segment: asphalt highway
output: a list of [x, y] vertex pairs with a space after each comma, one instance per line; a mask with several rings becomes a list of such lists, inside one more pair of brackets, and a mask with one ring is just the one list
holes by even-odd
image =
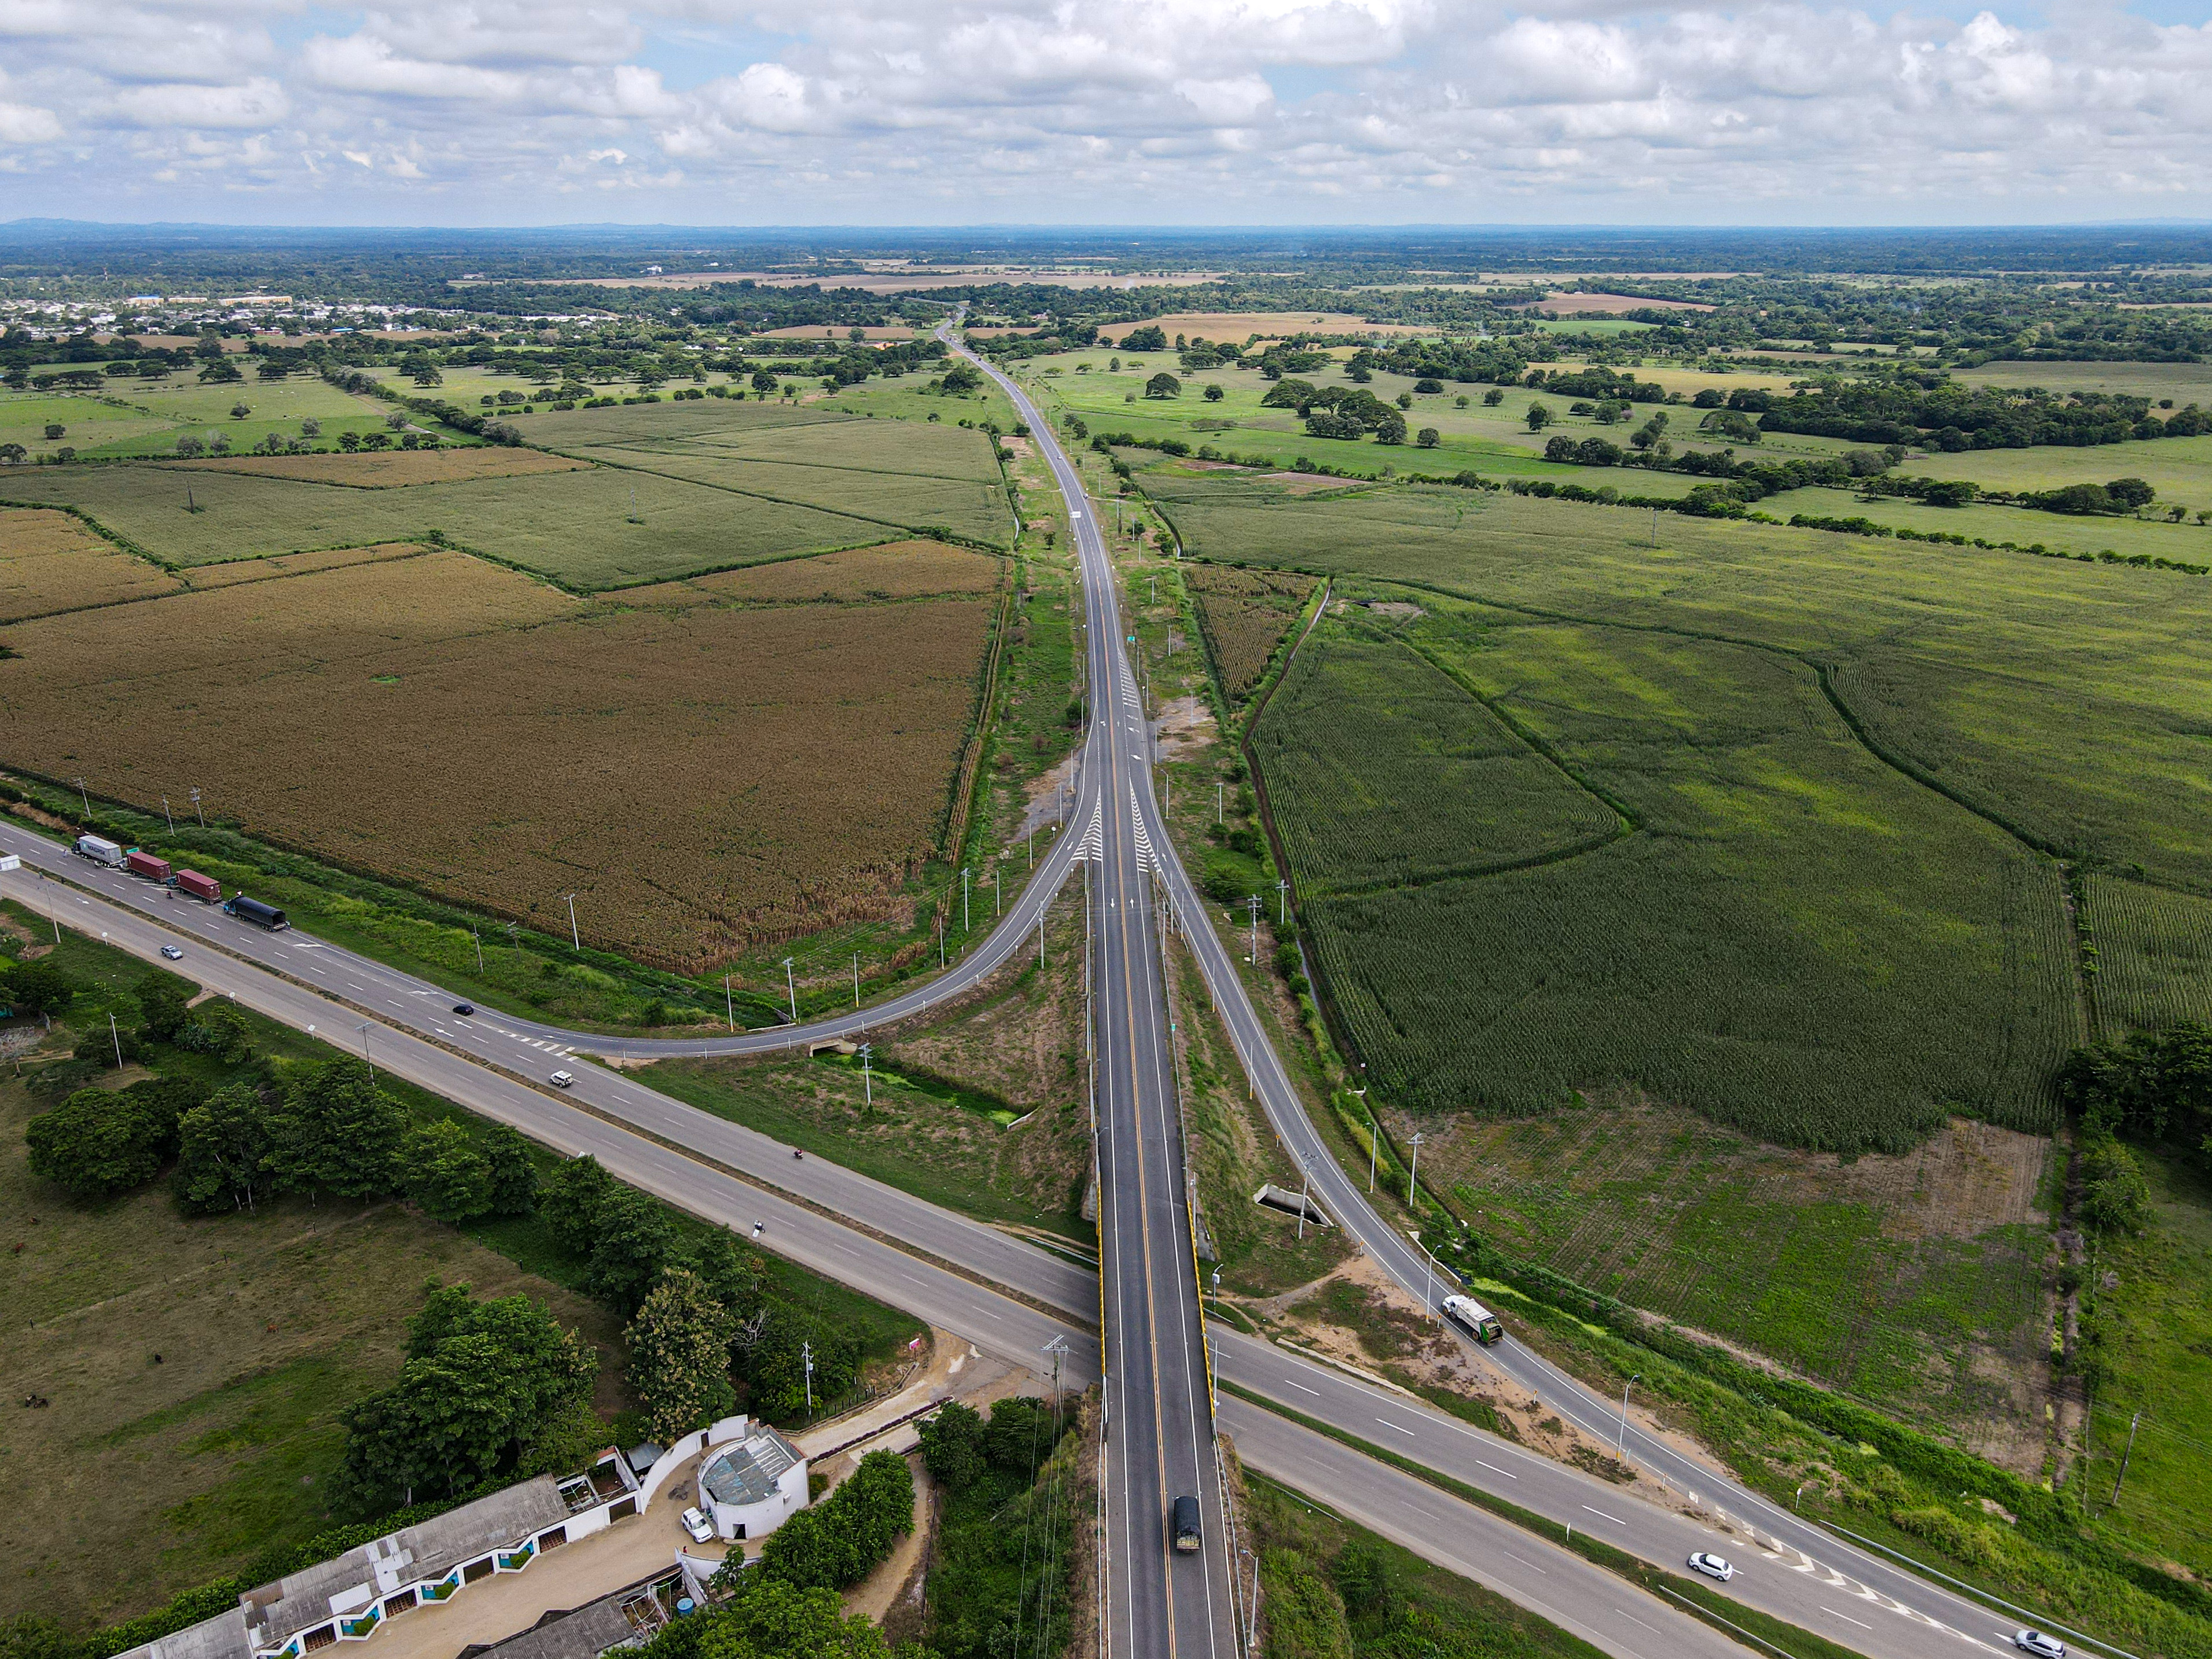
[[[541, 1081], [548, 1055], [525, 1044], [508, 1050], [533, 1068], [498, 1067], [411, 1022], [433, 1017], [418, 1001], [379, 1019], [332, 1000], [332, 989], [296, 982], [284, 951], [318, 949], [312, 939], [253, 932], [241, 942], [278, 957], [276, 972], [171, 928], [167, 910], [149, 917], [26, 870], [0, 876], [0, 893], [151, 962], [165, 943], [186, 951], [176, 967], [215, 994], [352, 1049], [367, 1036], [372, 1063], [569, 1155], [593, 1154], [617, 1176], [825, 1275], [857, 1286], [1012, 1362], [1044, 1368], [1046, 1343], [1068, 1342], [1070, 1376], [1097, 1365], [1098, 1278], [1079, 1262], [936, 1206], [676, 1101], [617, 1072], [578, 1064], [574, 1090], [557, 1092]], [[1831, 1538], [1806, 1557], [1771, 1536], [1759, 1547], [1740, 1524], [1725, 1533], [1624, 1495], [1607, 1483], [1485, 1434], [1427, 1405], [1216, 1323], [1207, 1328], [1219, 1376], [1299, 1413], [1511, 1501], [1555, 1522], [1584, 1528], [1656, 1564], [1678, 1568], [1692, 1547], [1717, 1548], [1743, 1568], [1726, 1592], [1881, 1659], [1955, 1652], [1957, 1641], [1838, 1566], [1841, 1547]], [[1365, 1525], [1388, 1520], [1397, 1498], [1420, 1484], [1228, 1395], [1219, 1415], [1249, 1466], [1311, 1492]], [[1612, 1575], [1515, 1528], [1511, 1551], [1477, 1577], [1548, 1617], [1565, 1608], [1587, 1635], [1613, 1610], [1663, 1631], [1662, 1606]], [[1449, 1531], [1380, 1529], [1456, 1571], [1473, 1538], [1502, 1523], [1437, 1492], [1457, 1517]], [[1654, 1639], [1624, 1643], [1589, 1636], [1609, 1652], [1653, 1656], [1686, 1650]], [[1988, 1613], [1965, 1603], [1964, 1632], [1994, 1632]], [[1364, 1488], [1340, 1475], [1352, 1466], [1374, 1471]], [[0, 822], [0, 844], [16, 847], [23, 833]], [[204, 918], [205, 908], [179, 902], [177, 919]], [[68, 859], [71, 878], [95, 868]], [[1315, 1470], [1338, 1471], [1316, 1489]], [[446, 1030], [478, 1022], [443, 1019]]]
[[[797, 1027], [696, 1038], [630, 1041], [577, 1033], [502, 1014], [454, 1015], [446, 990], [295, 930], [270, 934], [135, 877], [84, 861], [27, 829], [0, 821], [0, 846], [31, 868], [0, 878], [0, 890], [150, 959], [163, 942], [184, 945], [183, 972], [289, 1024], [319, 1033], [448, 1097], [568, 1153], [592, 1152], [618, 1176], [1024, 1364], [1057, 1336], [1104, 1368], [1108, 1399], [1109, 1632], [1114, 1653], [1231, 1655], [1238, 1644], [1234, 1565], [1213, 1469], [1213, 1423], [1176, 1112], [1164, 1049], [1156, 894], [1181, 915], [1206, 980], [1277, 1133], [1310, 1169], [1322, 1207], [1402, 1285], [1431, 1308], [1443, 1286], [1420, 1251], [1381, 1219], [1316, 1133], [1153, 807], [1146, 716], [1122, 644], [1107, 550], [1078, 476], [1022, 392], [985, 366], [1012, 394], [1065, 494], [1091, 619], [1087, 646], [1093, 716], [1067, 824], [999, 927], [947, 973], [877, 1006]], [[566, 1065], [571, 1054], [762, 1054], [856, 1035], [962, 994], [1027, 946], [1045, 906], [1056, 901], [1087, 906], [1104, 1285], [1080, 1264], [684, 1105], [607, 1067]], [[1213, 1327], [1222, 1375], [1300, 1412], [1669, 1565], [1695, 1547], [1755, 1556], [1729, 1592], [1882, 1659], [1985, 1641], [1996, 1623], [1982, 1607], [1820, 1531], [1629, 1422], [1625, 1443], [1632, 1461], [1700, 1504], [1717, 1529], [1691, 1543], [1698, 1524], [1620, 1494], [1595, 1479], [1510, 1448], [1420, 1404], [1391, 1395], [1387, 1419], [1374, 1408], [1380, 1389]], [[1600, 1438], [1622, 1431], [1618, 1411], [1510, 1340], [1488, 1352], [1516, 1382]], [[1305, 1437], [1303, 1468], [1323, 1468], [1322, 1447], [1374, 1471], [1379, 1493], [1407, 1478], [1271, 1418], [1259, 1447]], [[1185, 1558], [1167, 1549], [1168, 1504], [1186, 1492], [1204, 1502], [1206, 1548]], [[1604, 1594], [1649, 1614], [1651, 1600], [1602, 1572]], [[1598, 1571], [1553, 1550], [1547, 1573]], [[1224, 1421], [1261, 1416], [1240, 1401], [1223, 1400]], [[567, 1092], [547, 1086], [554, 1070], [574, 1073]], [[1550, 1549], [1517, 1531], [1525, 1552]], [[1522, 1601], [1543, 1587], [1521, 1578]]]

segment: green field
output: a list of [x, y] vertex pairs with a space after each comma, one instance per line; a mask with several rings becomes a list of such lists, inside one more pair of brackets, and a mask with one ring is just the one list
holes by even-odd
[[523, 417], [520, 425], [533, 445], [619, 468], [695, 482], [750, 496], [826, 510], [902, 527], [934, 527], [999, 547], [1009, 543], [1013, 527], [1002, 481], [988, 434], [951, 423], [842, 416], [817, 404], [788, 410], [768, 404], [712, 402], [557, 412]]
[[1540, 861], [1611, 839], [1626, 828], [1619, 814], [1532, 748], [1464, 688], [1408, 644], [1376, 628], [1331, 617], [1303, 646], [1269, 702], [1253, 744], [1306, 900]]
[[1462, 1216], [1510, 1252], [1667, 1319], [1771, 1355], [1794, 1370], [1912, 1420], [1936, 1423], [2026, 1477], [2040, 1474], [2050, 1297], [2043, 1277], [2049, 1215], [2043, 1200], [2048, 1141], [1957, 1120], [1904, 1157], [1871, 1155], [1849, 1163], [1765, 1146], [1696, 1117], [1649, 1106], [1578, 1109], [1534, 1120], [1462, 1121], [1424, 1146], [1423, 1176]]
[[[1554, 757], [1560, 774], [1468, 696], [1446, 728], [1540, 787], [1491, 779], [1455, 787], [1449, 769], [1405, 750], [1385, 696], [1330, 699], [1300, 727], [1272, 707], [1262, 722], [1261, 766], [1277, 741], [1340, 753], [1377, 782], [1366, 793], [1299, 787], [1276, 805], [1306, 897], [1305, 915], [1340, 1013], [1387, 1099], [1413, 1110], [1522, 1113], [1567, 1100], [1576, 1090], [1626, 1084], [1775, 1141], [1844, 1151], [1905, 1150], [1956, 1109], [2032, 1131], [2051, 1127], [2044, 1079], [2076, 1034], [2057, 872], [1994, 827], [1884, 766], [1851, 736], [1801, 665], [1736, 645], [1553, 623], [1443, 604], [1405, 628], [1407, 639]], [[1425, 838], [1435, 879], [1409, 862], [1352, 872], [1396, 884], [1342, 898], [1305, 890], [1298, 848], [1370, 848], [1384, 860], [1407, 839], [1389, 827], [1424, 773], [1442, 810]], [[1471, 866], [1524, 866], [1462, 879], [1440, 868], [1457, 851]], [[1620, 839], [1607, 799], [1634, 828]]]
[[[2204, 1388], [2207, 1361], [2212, 1358], [2212, 1184], [2182, 1160], [2140, 1151], [2136, 1154], [2152, 1186], [2153, 1222], [2142, 1236], [2107, 1238], [2094, 1243], [2087, 1294], [2106, 1334], [2115, 1377], [2095, 1402], [2083, 1488], [2097, 1498], [2100, 1525], [2155, 1554], [2178, 1559], [2199, 1574], [2212, 1570], [2212, 1528], [2206, 1520], [2208, 1501], [2212, 1501], [2212, 1395]], [[2118, 1474], [2133, 1415], [2140, 1408], [2143, 1415], [2116, 1510], [2103, 1511]]]
[[[118, 376], [103, 392], [0, 392], [0, 443], [19, 442], [35, 455], [70, 446], [82, 459], [173, 455], [179, 436], [191, 435], [204, 441], [219, 433], [242, 453], [271, 434], [291, 440], [302, 436], [301, 422], [311, 417], [321, 422], [320, 445], [332, 445], [341, 433], [384, 430], [395, 404], [343, 391], [316, 376], [299, 374], [281, 381], [258, 381], [248, 368], [245, 380], [204, 386], [188, 371], [155, 383]], [[415, 422], [449, 438], [459, 435], [421, 416], [411, 416]], [[64, 425], [65, 436], [48, 441], [43, 431], [48, 422]], [[231, 412], [241, 402], [250, 410], [243, 417]], [[393, 389], [411, 394], [415, 388], [398, 381]]]
[[2212, 1021], [2212, 900], [2097, 872], [2086, 878], [2085, 934], [2097, 955], [2093, 995], [2103, 1035], [2117, 1037], [2131, 1029], [2154, 1029], [2184, 1021]]

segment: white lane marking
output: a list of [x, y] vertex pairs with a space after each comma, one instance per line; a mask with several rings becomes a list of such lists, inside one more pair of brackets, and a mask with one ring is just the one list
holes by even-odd
[[1616, 1607], [1612, 1610], [1618, 1615], [1650, 1632], [1656, 1635], [1661, 1633], [1653, 1626], [1643, 1620], [1626, 1613], [1623, 1609]]
[[1872, 1631], [1873, 1626], [1821, 1605], [1820, 1610], [1832, 1616], [1852, 1624], [1862, 1629]]
[[1519, 1475], [1480, 1459], [1475, 1459], [1479, 1466], [1512, 1479], [1519, 1479]]
[[1522, 1566], [1545, 1576], [1548, 1576], [1548, 1571], [1531, 1562], [1528, 1561], [1507, 1550], [1499, 1552]]
[[1414, 1431], [1404, 1427], [1394, 1422], [1377, 1417], [1373, 1420], [1410, 1437], [1418, 1437]]
[[1617, 1525], [1626, 1525], [1626, 1523], [1615, 1517], [1586, 1505], [1580, 1506], [1587, 1512], [1596, 1515]]
[[1322, 1397], [1319, 1390], [1310, 1388], [1285, 1378], [1282, 1380], [1285, 1384], [1313, 1395], [1316, 1398]]

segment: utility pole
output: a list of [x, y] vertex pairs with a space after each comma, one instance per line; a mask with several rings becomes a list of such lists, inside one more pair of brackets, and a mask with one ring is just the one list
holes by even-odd
[[485, 973], [485, 969], [481, 945], [480, 933], [476, 924], [471, 924], [471, 932], [480, 975]]
[[811, 1350], [811, 1340], [802, 1341], [802, 1351], [806, 1407], [810, 1419], [814, 1407], [811, 1392], [811, 1377], [814, 1368]]
[[83, 777], [77, 777], [75, 781], [79, 789], [85, 817], [89, 820], [91, 815], [87, 791]]
[[1300, 1160], [1303, 1177], [1298, 1219], [1297, 1239], [1303, 1242], [1304, 1228], [1307, 1217], [1307, 1206], [1310, 1195], [1311, 1170], [1310, 1163], [1302, 1157]]
[[2142, 1412], [2139, 1408], [2133, 1415], [2129, 1439], [2119, 1471], [2117, 1475], [2108, 1509], [2117, 1506], [2122, 1483], [2128, 1468], [2142, 1416]]
[[872, 1045], [864, 1043], [860, 1048], [860, 1054], [863, 1060], [864, 1083], [864, 1103], [872, 1109], [872, 1103], [871, 1058], [872, 1054]]
[[732, 975], [726, 970], [725, 981], [726, 996], [726, 1015], [729, 1030], [734, 1033], [733, 999], [731, 983]]
[[1287, 922], [1287, 894], [1288, 882], [1286, 877], [1279, 878], [1279, 926], [1285, 926]]
[[1225, 785], [1218, 780], [1217, 784], [1217, 825], [1224, 823], [1224, 802]]
[[1624, 1384], [1620, 1432], [1617, 1440], [1617, 1457], [1625, 1457], [1625, 1436], [1627, 1425], [1626, 1412], [1628, 1404], [1629, 1390], [1634, 1381], [1640, 1380], [1640, 1373], [1633, 1374]]
[[1376, 1187], [1377, 1160], [1379, 1150], [1379, 1131], [1372, 1111], [1366, 1107], [1367, 1089], [1363, 1087], [1353, 1091], [1361, 1101], [1363, 1110], [1367, 1110], [1370, 1120], [1370, 1194], [1373, 1194]]
[[119, 1041], [119, 1031], [113, 1014], [111, 1011], [110, 1016], [112, 1041], [114, 1045], [118, 1070], [121, 1070], [125, 1064]]
[[858, 953], [854, 951], [852, 957], [852, 963], [855, 1006], [856, 1011], [861, 1005], [860, 981], [858, 966]]
[[995, 864], [993, 871], [994, 889], [994, 921], [1000, 918], [1002, 907], [1002, 893], [1000, 881], [1000, 873]]
[[799, 1021], [795, 992], [795, 980], [793, 976], [793, 958], [787, 957], [781, 961], [787, 970], [787, 994], [789, 997], [792, 1023], [795, 1025]]
[[1260, 902], [1259, 896], [1255, 893], [1249, 897], [1250, 955], [1249, 960], [1256, 967], [1257, 963], [1256, 945], [1256, 923], [1257, 908]]
[[362, 1036], [364, 1061], [368, 1070], [370, 1080], [373, 1085], [374, 1079], [373, 1062], [370, 1056], [368, 1033], [370, 1029], [368, 1024], [363, 1022], [356, 1028]]
[[1407, 1203], [1409, 1209], [1413, 1206], [1418, 1167], [1418, 1155], [1425, 1138], [1421, 1132], [1416, 1131], [1411, 1138], [1412, 1157], [1409, 1169], [1408, 1187]]
[[189, 796], [198, 817], [200, 827], [205, 828], [204, 810], [201, 804], [202, 793], [198, 787], [191, 787], [189, 791]]
[[969, 908], [969, 868], [963, 866], [962, 873], [963, 892], [963, 938], [970, 932]]
[[1046, 967], [1045, 927], [1045, 911], [1041, 908], [1039, 915], [1037, 930], [1038, 952], [1038, 966], [1041, 971]]
[[165, 817], [170, 834], [173, 834], [174, 826], [173, 815], [171, 811], [169, 798], [165, 795], [161, 798], [164, 809]]
[[572, 926], [572, 945], [576, 953], [580, 954], [580, 940], [574, 910], [574, 899], [577, 895], [572, 892], [565, 896]]
[[945, 917], [940, 910], [936, 918], [938, 938], [940, 952], [940, 972], [946, 967], [946, 958], [945, 939]]

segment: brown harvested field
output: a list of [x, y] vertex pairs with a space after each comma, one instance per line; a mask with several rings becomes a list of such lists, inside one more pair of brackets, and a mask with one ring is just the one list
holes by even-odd
[[561, 896], [574, 890], [582, 927], [605, 945], [666, 965], [697, 969], [769, 938], [897, 913], [902, 883], [933, 850], [957, 774], [994, 606], [982, 595], [832, 607], [635, 609], [575, 601], [520, 574], [444, 550], [25, 623], [9, 631], [15, 658], [0, 661], [0, 698], [15, 714], [0, 735], [7, 762], [49, 776], [84, 775], [94, 792], [147, 805], [197, 783], [214, 813], [269, 840], [544, 927], [566, 919]]
[[1617, 315], [1644, 308], [1668, 311], [1711, 312], [1717, 307], [1708, 304], [1592, 292], [1563, 292], [1554, 290], [1540, 301], [1531, 302], [1531, 308], [1553, 312], [1562, 315]]
[[1263, 338], [1279, 338], [1300, 332], [1378, 334], [1414, 336], [1437, 333], [1436, 329], [1401, 324], [1372, 324], [1352, 313], [1298, 312], [1182, 313], [1101, 327], [1101, 344], [1115, 343], [1133, 328], [1158, 325], [1171, 343], [1176, 334], [1240, 343], [1254, 333]]
[[187, 470], [225, 471], [364, 489], [380, 489], [574, 471], [591, 464], [579, 459], [519, 447], [485, 446], [347, 454], [343, 453], [274, 456], [230, 456], [169, 464]]
[[[851, 327], [838, 328], [823, 325], [794, 325], [763, 331], [754, 337], [848, 340], [854, 331]], [[923, 336], [927, 331], [908, 326], [872, 326], [860, 329], [863, 337], [870, 342], [906, 341]]]
[[191, 568], [187, 580], [191, 587], [197, 590], [231, 586], [356, 565], [422, 556], [432, 550], [420, 544], [392, 543], [362, 547], [324, 550], [295, 554], [269, 556]]
[[696, 603], [703, 599], [770, 603], [852, 602], [876, 599], [906, 599], [941, 593], [984, 593], [996, 591], [1003, 579], [1003, 562], [995, 556], [930, 541], [907, 541], [790, 560], [621, 592], [620, 599], [634, 604]]
[[50, 509], [0, 508], [0, 623], [176, 592], [183, 586], [176, 578], [148, 562], [119, 551], [94, 534], [70, 514]]
[[1285, 632], [1291, 626], [1316, 585], [1313, 578], [1291, 574], [1193, 564], [1183, 570], [1207, 650], [1220, 678], [1223, 691], [1231, 703], [1241, 702], [1259, 682]]

